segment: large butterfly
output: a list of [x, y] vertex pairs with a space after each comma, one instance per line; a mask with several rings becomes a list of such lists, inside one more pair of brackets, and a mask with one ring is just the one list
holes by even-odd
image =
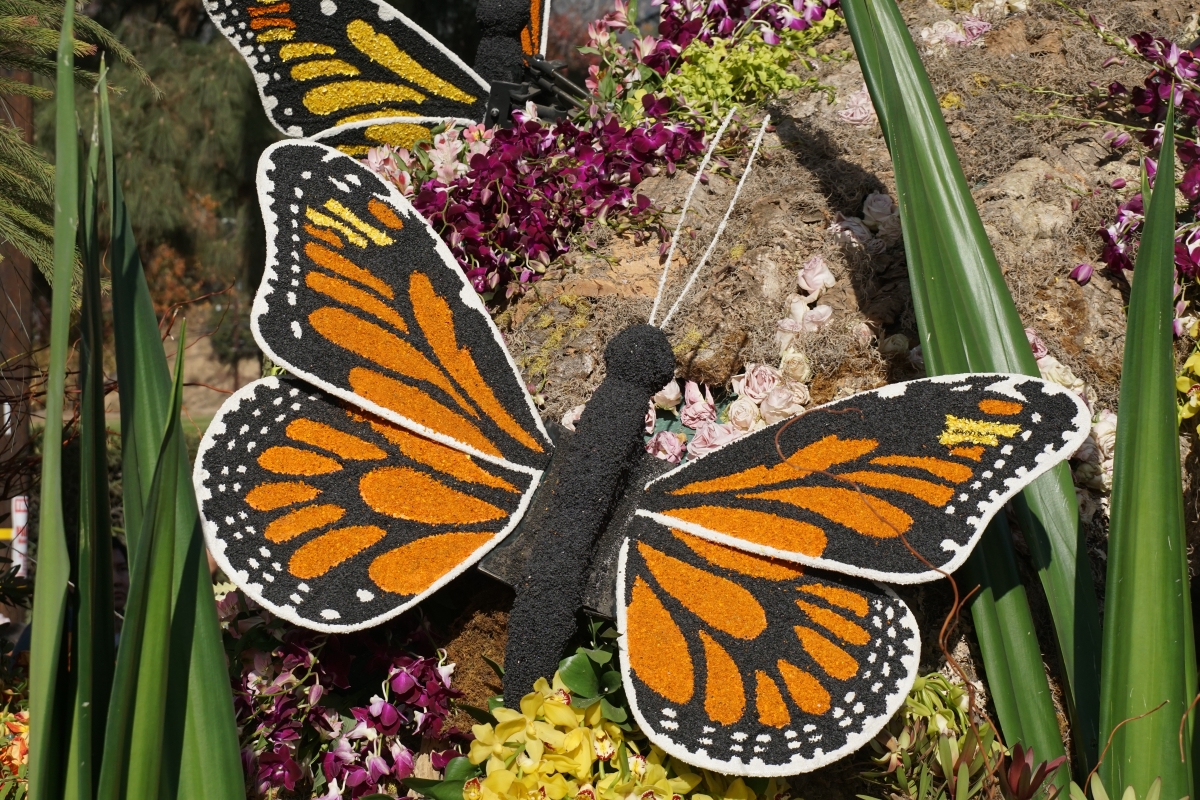
[[911, 611], [888, 588], [875, 584], [931, 581], [961, 565], [998, 509], [1024, 486], [1075, 450], [1088, 434], [1089, 412], [1076, 396], [1059, 386], [1020, 375], [960, 375], [891, 385], [828, 405], [761, 430], [641, 485], [626, 486], [630, 467], [640, 455], [648, 399], [674, 375], [675, 359], [664, 333], [648, 325], [632, 326], [607, 344], [606, 375], [569, 441], [555, 449], [496, 327], [446, 246], [399, 192], [356, 160], [319, 142], [300, 140], [270, 146], [260, 161], [258, 182], [268, 239], [268, 262], [251, 314], [255, 340], [288, 375], [257, 380], [228, 399], [203, 437], [194, 473], [205, 533], [218, 564], [246, 593], [284, 619], [321, 631], [349, 631], [375, 625], [410, 608], [480, 560], [527, 516], [534, 528], [530, 556], [520, 571], [506, 659], [506, 697], [510, 704], [555, 667], [574, 626], [591, 551], [619, 502], [637, 507], [623, 531], [614, 586], [625, 686], [638, 722], [651, 740], [687, 762], [740, 775], [787, 775], [814, 769], [859, 748], [893, 716], [916, 677], [920, 637]]
[[[429, 33], [383, 0], [205, 0], [205, 7], [217, 28], [233, 43], [251, 68], [265, 109], [272, 123], [287, 136], [312, 138], [359, 156], [380, 143], [409, 148], [418, 140], [429, 138], [431, 127], [450, 118], [465, 123], [485, 121], [491, 85]], [[519, 29], [510, 35], [516, 61], [545, 52], [551, 0], [490, 0], [490, 5], [499, 7], [498, 18], [516, 17]]]

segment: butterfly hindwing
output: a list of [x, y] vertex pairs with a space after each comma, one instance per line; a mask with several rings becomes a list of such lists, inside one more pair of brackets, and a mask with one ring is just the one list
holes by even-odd
[[251, 597], [292, 622], [320, 630], [343, 631], [373, 626], [412, 606], [479, 559], [516, 525], [540, 476], [486, 462], [375, 417], [295, 379], [269, 377], [245, 386], [226, 401], [204, 436], [196, 461], [194, 479], [209, 548], [225, 572]]
[[622, 666], [626, 691], [639, 726], [655, 744], [689, 764], [736, 775], [777, 776], [810, 771], [854, 751], [876, 735], [898, 709], [915, 680], [921, 641], [911, 611], [889, 590], [858, 579], [826, 573], [727, 547], [641, 517], [634, 520], [620, 557], [617, 585]]
[[359, 146], [404, 140], [404, 131], [405, 117], [451, 118], [482, 121], [490, 86], [431, 35], [382, 0], [204, 0], [212, 21], [244, 56], [255, 77], [266, 112], [275, 126], [292, 137], [308, 137], [329, 129], [369, 119], [386, 119], [390, 127], [365, 128]]
[[496, 327], [444, 243], [400, 194], [356, 160], [317, 143], [301, 141], [272, 144], [259, 161], [259, 190], [268, 237], [267, 266], [252, 311], [252, 329], [262, 350], [289, 371], [341, 398], [427, 436], [488, 459], [539, 470], [550, 450], [550, 440]]
[[[976, 374], [938, 377], [887, 386], [808, 411], [804, 416], [763, 429], [676, 469], [648, 485], [637, 512], [703, 537], [755, 552], [844, 573], [895, 583], [917, 583], [941, 578], [936, 568], [950, 573], [964, 562], [993, 515], [1019, 490], [1080, 447], [1090, 428], [1090, 412], [1078, 397], [1061, 386], [1025, 376]], [[911, 553], [910, 545], [927, 563]]]

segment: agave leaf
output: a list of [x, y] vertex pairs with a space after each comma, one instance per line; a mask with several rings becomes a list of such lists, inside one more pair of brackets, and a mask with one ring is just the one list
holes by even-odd
[[[1195, 655], [1188, 584], [1180, 460], [1175, 406], [1173, 338], [1174, 232], [1174, 108], [1169, 109], [1165, 124], [1157, 182], [1149, 198], [1145, 226], [1136, 261], [1128, 311], [1115, 455], [1108, 552], [1101, 706], [1101, 733], [1112, 732], [1112, 747], [1099, 770], [1108, 786], [1129, 786], [1139, 793], [1149, 792], [1156, 778], [1162, 777], [1160, 792], [1168, 797], [1193, 796], [1191, 768], [1179, 758], [1180, 718], [1196, 690]], [[1166, 700], [1165, 708], [1123, 725], [1122, 721], [1145, 714]], [[1183, 731], [1187, 750], [1192, 728], [1186, 724]]]
[[[107, 437], [104, 410], [103, 333], [100, 299], [100, 248], [98, 238], [98, 166], [99, 144], [97, 111], [89, 144], [84, 190], [80, 244], [83, 266], [80, 330], [81, 419], [80, 452], [79, 540], [77, 545], [75, 631], [72, 662], [75, 688], [74, 718], [64, 797], [68, 800], [91, 800], [95, 782], [99, 772], [114, 659], [114, 620], [110, 515], [108, 498]], [[102, 59], [97, 91], [106, 91], [106, 68]]]
[[57, 59], [54, 261], [49, 359], [47, 380], [38, 544], [38, 579], [35, 584], [34, 605], [38, 625], [33, 629], [30, 662], [29, 797], [33, 800], [53, 800], [63, 795], [64, 755], [70, 740], [71, 715], [65, 684], [64, 634], [70, 566], [64, 523], [61, 485], [63, 404], [71, 301], [71, 286], [79, 215], [78, 194], [78, 146], [74, 121], [74, 59], [73, 52], [74, 6], [72, 0], [66, 0]]
[[[892, 151], [911, 283], [924, 356], [931, 375], [963, 371], [995, 371], [1038, 374], [1018, 316], [977, 213], [919, 56], [894, 0], [850, 0], [843, 5], [868, 86]], [[1099, 624], [1069, 471], [1064, 465], [1035, 482], [1013, 506], [1028, 541], [1055, 620], [1057, 640], [1074, 704], [1075, 736], [1083, 762], [1094, 760], [1098, 674]], [[1019, 738], [1052, 758], [1062, 751], [1044, 683], [1033, 631], [1026, 626], [1027, 608], [1014, 619], [1003, 613], [983, 613], [1006, 630], [980, 642], [987, 660], [990, 651], [989, 682], [1020, 689], [1006, 702], [996, 697], [1002, 725], [1009, 741]], [[994, 574], [997, 566], [976, 555], [974, 576], [986, 587], [991, 581], [1006, 588], [1019, 586], [1016, 573]], [[1006, 532], [994, 522], [983, 539], [1003, 540], [993, 546], [1012, 550]], [[1023, 640], [1031, 643], [1024, 656], [996, 648]], [[985, 592], [972, 608], [974, 615], [999, 596]], [[1066, 770], [1059, 770], [1058, 784], [1065, 786]], [[1034, 718], [1040, 720], [1034, 731], [1024, 729]], [[1010, 675], [1008, 679], [996, 674], [996, 668]], [[1027, 606], [1022, 598], [1011, 605]]]
[[[164, 754], [163, 800], [242, 800], [245, 794], [231, 692], [186, 452], [179, 448], [174, 490], [174, 587], [168, 703], [170, 709], [161, 746]], [[115, 346], [121, 403], [125, 516], [131, 552], [135, 549], [132, 533], [139, 530], [149, 499], [151, 479], [157, 461], [159, 442], [169, 414], [171, 385], [158, 326], [114, 163], [113, 141], [107, 97], [101, 97], [102, 136], [106, 153], [111, 221], [110, 267], [112, 272]]]

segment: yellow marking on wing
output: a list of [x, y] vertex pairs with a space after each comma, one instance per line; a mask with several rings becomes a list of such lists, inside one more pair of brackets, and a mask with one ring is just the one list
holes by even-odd
[[461, 90], [423, 67], [404, 51], [399, 49], [391, 38], [384, 34], [378, 33], [364, 20], [354, 20], [347, 25], [347, 34], [352, 44], [371, 59], [405, 79], [420, 86], [431, 93], [469, 105], [475, 102], [475, 97]]
[[416, 117], [421, 115], [417, 112], [391, 108], [380, 110], [356, 114], [341, 118], [337, 120], [336, 125], [343, 125], [355, 122], [374, 119]]
[[347, 225], [315, 210], [310, 207], [306, 207], [305, 215], [309, 220], [317, 225], [325, 227], [333, 228], [342, 232], [350, 242], [361, 248], [366, 248], [368, 243], [367, 239], [357, 233]]
[[279, 57], [283, 62], [316, 55], [332, 55], [337, 51], [332, 46], [314, 42], [297, 42], [284, 45], [280, 48]]
[[380, 247], [395, 243], [393, 239], [373, 226], [365, 222], [340, 202], [331, 198], [325, 202], [324, 207], [337, 215], [367, 236], [373, 242]]
[[256, 42], [262, 42], [287, 41], [294, 38], [294, 31], [282, 28], [274, 28], [261, 32], [256, 35]]
[[402, 85], [371, 81], [351, 80], [330, 83], [310, 89], [304, 96], [304, 106], [313, 113], [324, 116], [358, 106], [377, 105], [389, 102], [411, 102], [422, 103], [426, 100], [425, 95]]
[[946, 446], [951, 446], [963, 443], [994, 446], [999, 443], [999, 437], [1011, 438], [1021, 431], [1020, 425], [998, 423], [989, 421], [965, 419], [946, 414], [946, 426], [939, 438], [939, 443]]
[[296, 81], [306, 81], [318, 78], [338, 75], [349, 76], [356, 76], [360, 74], [359, 68], [340, 59], [324, 59], [297, 64], [291, 68], [291, 77]]
[[431, 130], [426, 126], [408, 123], [392, 123], [368, 126], [363, 134], [369, 140], [386, 144], [399, 148], [412, 149], [417, 142], [431, 139]]

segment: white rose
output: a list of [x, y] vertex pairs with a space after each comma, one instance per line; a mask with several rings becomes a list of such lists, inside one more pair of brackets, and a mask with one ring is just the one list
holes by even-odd
[[564, 414], [561, 423], [563, 427], [573, 432], [576, 430], [575, 425], [579, 420], [585, 408], [585, 405], [578, 405]]
[[740, 397], [730, 405], [728, 410], [729, 422], [735, 429], [748, 433], [761, 423], [761, 419], [758, 406], [751, 399], [744, 397]]
[[867, 348], [875, 337], [874, 332], [866, 322], [860, 322], [854, 327], [853, 332], [855, 339], [862, 348]]
[[804, 316], [809, 310], [808, 299], [797, 295], [790, 295], [788, 300], [789, 314], [792, 319], [798, 324], [802, 325]]
[[804, 353], [792, 349], [788, 349], [782, 353], [779, 370], [782, 378], [787, 382], [806, 383], [811, 379], [811, 368], [808, 360]]
[[1095, 392], [1083, 380], [1079, 378], [1065, 365], [1052, 356], [1048, 355], [1036, 361], [1043, 379], [1067, 388], [1079, 396], [1090, 408], [1096, 399]]
[[801, 324], [803, 330], [810, 332], [814, 332], [818, 331], [828, 323], [832, 317], [833, 311], [832, 307], [825, 305], [818, 305], [806, 312], [803, 317]]
[[867, 195], [863, 205], [863, 223], [869, 228], [873, 230], [877, 229], [883, 221], [896, 214], [896, 205], [890, 196], [885, 193], [872, 193]]
[[653, 396], [653, 402], [659, 408], [666, 410], [670, 410], [679, 405], [682, 400], [682, 392], [677, 381], [673, 378], [666, 386]]
[[759, 411], [764, 420], [770, 425], [804, 412], [804, 407], [795, 396], [791, 388], [785, 384], [778, 384], [770, 391], [760, 404]]
[[811, 402], [811, 398], [808, 387], [804, 383], [789, 381], [785, 384], [792, 393], [794, 401], [802, 405], [807, 405]]
[[880, 343], [879, 350], [880, 354], [885, 357], [902, 357], [907, 355], [910, 347], [910, 343], [906, 336], [902, 334], [895, 334], [886, 338]]
[[1116, 432], [1118, 415], [1105, 408], [1099, 413], [1097, 421], [1093, 424], [1090, 436], [1096, 443], [1101, 462], [1113, 459], [1115, 455]]

